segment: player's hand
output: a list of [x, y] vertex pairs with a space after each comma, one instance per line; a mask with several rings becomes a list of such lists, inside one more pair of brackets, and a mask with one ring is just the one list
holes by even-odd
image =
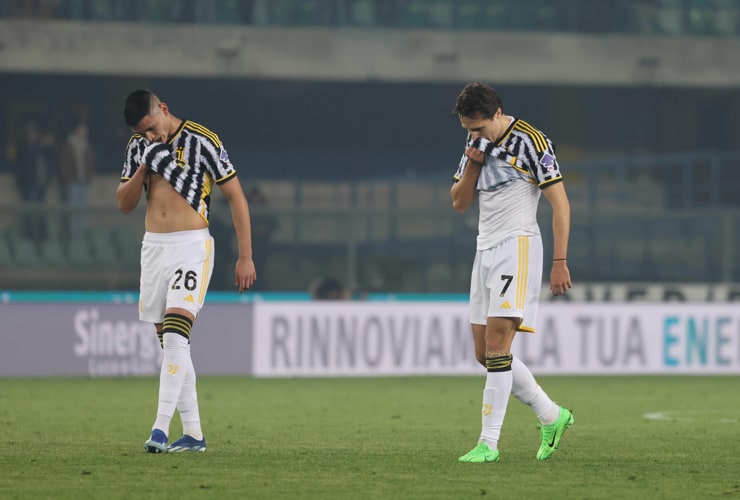
[[234, 283], [240, 294], [246, 289], [252, 286], [252, 285], [256, 280], [256, 272], [254, 263], [251, 258], [239, 258], [236, 263], [235, 270], [235, 281]]
[[553, 297], [554, 296], [565, 294], [568, 289], [572, 288], [572, 283], [569, 270], [567, 266], [567, 261], [555, 261], [551, 271], [550, 282], [550, 286]]
[[465, 151], [465, 156], [467, 156], [471, 163], [479, 167], [482, 166], [485, 160], [485, 156], [483, 152], [472, 146], [469, 146]]

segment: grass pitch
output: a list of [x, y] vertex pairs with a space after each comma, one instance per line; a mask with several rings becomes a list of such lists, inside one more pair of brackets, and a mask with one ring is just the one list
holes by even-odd
[[[202, 423], [208, 443], [207, 453], [148, 455], [142, 449], [156, 411], [157, 380], [152, 378], [116, 379], [0, 379], [0, 499], [172, 498], [435, 499], [496, 498], [521, 499], [625, 499], [740, 498], [740, 406], [738, 398], [739, 377], [539, 377], [539, 381], [555, 400], [574, 410], [576, 423], [564, 436], [558, 452], [546, 463], [534, 459], [539, 443], [538, 423], [529, 409], [512, 398], [500, 443], [501, 462], [493, 464], [459, 464], [456, 458], [474, 446], [479, 430], [483, 376], [362, 379], [303, 379], [199, 378]], [[177, 419], [171, 429], [171, 440], [181, 435]]]

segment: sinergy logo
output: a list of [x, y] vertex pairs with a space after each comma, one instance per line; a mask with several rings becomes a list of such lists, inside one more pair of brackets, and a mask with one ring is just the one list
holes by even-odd
[[88, 375], [97, 376], [155, 375], [160, 372], [162, 353], [153, 325], [137, 321], [107, 320], [101, 317], [97, 308], [79, 309], [74, 315], [74, 328], [76, 339], [74, 346], [74, 352], [77, 357], [88, 359]]

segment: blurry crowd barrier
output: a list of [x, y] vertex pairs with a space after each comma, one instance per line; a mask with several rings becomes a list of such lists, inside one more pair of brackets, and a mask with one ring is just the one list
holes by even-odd
[[[475, 208], [461, 216], [452, 210], [449, 195], [450, 179], [408, 179], [337, 182], [272, 180], [258, 181], [261, 199], [250, 188], [256, 181], [243, 179], [252, 203], [255, 260], [258, 270], [257, 291], [305, 291], [316, 278], [334, 276], [352, 292], [467, 293], [478, 221]], [[740, 280], [740, 153], [718, 155], [698, 153], [691, 155], [646, 157], [566, 165], [566, 188], [572, 204], [572, 231], [568, 259], [575, 282], [628, 282], [727, 283]], [[126, 217], [114, 206], [118, 175], [96, 177], [88, 210], [69, 206], [52, 192], [46, 204], [21, 204], [11, 177], [1, 179], [3, 205], [0, 214], [0, 289], [99, 290], [136, 290], [144, 205]], [[212, 201], [211, 231], [216, 239], [216, 263], [211, 289], [232, 290], [236, 246], [228, 205], [217, 191]], [[550, 206], [542, 199], [540, 218], [546, 256], [552, 254]], [[84, 233], [70, 237], [69, 221], [84, 217]]]
[[643, 33], [673, 35], [685, 34], [719, 36], [740, 34], [740, 7], [735, 0], [534, 0], [501, 1], [481, 0], [65, 0], [9, 0], [0, 4], [0, 16], [68, 19], [123, 22], [243, 24], [259, 26], [325, 26], [429, 29], [550, 31]]

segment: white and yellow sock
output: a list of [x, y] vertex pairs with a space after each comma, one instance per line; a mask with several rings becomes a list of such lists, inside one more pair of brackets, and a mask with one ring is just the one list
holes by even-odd
[[188, 339], [177, 333], [165, 332], [163, 336], [163, 348], [164, 352], [160, 376], [159, 395], [157, 415], [153, 428], [161, 429], [165, 434], [169, 435], [169, 427], [176, 408], [187, 372], [190, 357]]
[[538, 384], [528, 367], [522, 362], [518, 358], [514, 357], [512, 361], [511, 369], [513, 376], [512, 395], [522, 402], [530, 407], [543, 425], [553, 424], [559, 416], [559, 406], [554, 402], [550, 398]]
[[486, 443], [492, 449], [497, 449], [498, 442], [505, 416], [512, 387], [511, 354], [506, 355], [497, 355], [486, 359], [487, 374], [485, 387], [483, 392], [482, 425], [480, 440]]

